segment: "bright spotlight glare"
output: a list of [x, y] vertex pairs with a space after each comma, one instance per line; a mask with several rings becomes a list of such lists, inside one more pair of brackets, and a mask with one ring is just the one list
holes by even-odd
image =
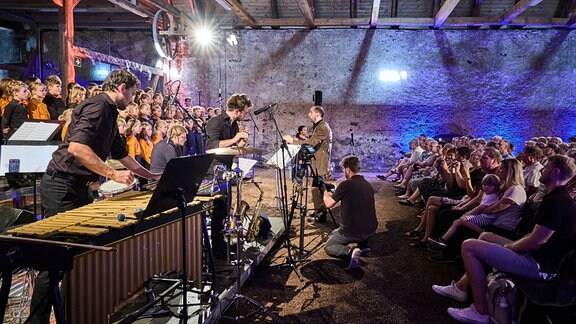
[[213, 36], [212, 31], [209, 30], [205, 28], [198, 29], [195, 34], [197, 42], [204, 46], [211, 44], [213, 40]]
[[392, 70], [381, 70], [379, 74], [379, 79], [384, 82], [396, 82], [400, 81], [401, 77], [398, 71]]

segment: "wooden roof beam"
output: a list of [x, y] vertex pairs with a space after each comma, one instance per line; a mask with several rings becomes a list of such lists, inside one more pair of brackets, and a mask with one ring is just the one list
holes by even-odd
[[516, 3], [510, 7], [503, 13], [500, 16], [500, 24], [505, 25], [507, 24], [531, 6], [535, 6], [544, 0], [521, 0]]
[[253, 28], [258, 28], [258, 26], [255, 20], [246, 10], [237, 0], [226, 0], [230, 5], [232, 10], [236, 16], [246, 24]]
[[436, 15], [434, 19], [434, 28], [437, 28], [441, 26], [446, 20], [461, 0], [446, 0]]
[[576, 11], [574, 11], [571, 16], [567, 21], [566, 26], [567, 24], [568, 28], [576, 28]]
[[317, 26], [314, 21], [314, 14], [312, 8], [309, 3], [308, 0], [296, 0], [297, 3], [300, 9], [300, 10], [304, 16], [305, 21], [308, 26], [312, 28]]
[[155, 15], [153, 13], [134, 3], [130, 1], [124, 0], [107, 0], [111, 3], [128, 11], [129, 12], [141, 17], [146, 18], [151, 18]]
[[378, 24], [379, 14], [380, 4], [380, 0], [373, 0], [372, 7], [371, 15], [370, 26], [372, 28], [376, 28]]

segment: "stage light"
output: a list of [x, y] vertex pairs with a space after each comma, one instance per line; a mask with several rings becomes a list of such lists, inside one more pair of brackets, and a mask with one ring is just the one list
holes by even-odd
[[379, 79], [384, 82], [397, 82], [401, 79], [400, 75], [397, 71], [393, 70], [381, 70], [379, 74]]
[[406, 80], [408, 75], [406, 71], [403, 71], [399, 72], [396, 70], [383, 70], [379, 72], [379, 79], [384, 82], [398, 82], [401, 80]]
[[211, 44], [212, 43], [214, 38], [213, 35], [212, 31], [206, 28], [207, 27], [203, 27], [201, 28], [196, 30], [195, 33], [196, 42], [201, 45], [203, 46], [207, 46]]

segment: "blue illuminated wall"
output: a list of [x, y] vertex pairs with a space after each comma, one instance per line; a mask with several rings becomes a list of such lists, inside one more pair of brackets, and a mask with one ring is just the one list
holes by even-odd
[[[353, 152], [361, 156], [367, 169], [377, 171], [393, 164], [400, 150], [407, 150], [407, 141], [421, 133], [431, 135], [447, 133], [471, 134], [477, 137], [490, 137], [497, 134], [510, 139], [520, 151], [525, 140], [536, 135], [557, 135], [566, 139], [576, 133], [576, 33], [568, 30], [375, 30], [341, 30], [287, 31], [240, 31], [238, 48], [227, 48], [224, 59], [218, 60], [207, 57], [202, 61], [198, 54], [184, 61], [190, 72], [184, 83], [190, 87], [203, 89], [208, 102], [216, 102], [216, 90], [221, 87], [226, 98], [231, 92], [247, 92], [258, 107], [278, 101], [279, 106], [276, 118], [285, 133], [294, 133], [298, 124], [310, 124], [306, 116], [315, 90], [323, 90], [323, 104], [334, 133], [334, 162]], [[274, 146], [273, 124], [262, 114], [256, 118], [260, 130], [256, 132], [255, 146]], [[406, 71], [407, 78], [398, 82], [382, 82], [378, 77], [380, 70]], [[354, 133], [356, 147], [350, 147], [350, 133]], [[212, 71], [201, 79], [195, 71]], [[224, 75], [221, 82], [216, 78], [220, 74]]]

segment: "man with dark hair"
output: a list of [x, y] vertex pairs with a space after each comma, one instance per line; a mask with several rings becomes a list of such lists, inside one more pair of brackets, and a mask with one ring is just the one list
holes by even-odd
[[477, 323], [488, 323], [490, 319], [487, 313], [486, 296], [486, 268], [493, 268], [511, 274], [535, 280], [550, 280], [554, 277], [563, 257], [571, 246], [576, 233], [576, 207], [567, 190], [565, 185], [576, 172], [576, 167], [570, 158], [560, 155], [552, 155], [541, 172], [540, 180], [546, 187], [547, 194], [542, 201], [535, 218], [535, 225], [532, 231], [518, 240], [512, 241], [504, 237], [488, 232], [483, 233], [479, 239], [471, 239], [464, 242], [462, 246], [462, 255], [466, 272], [461, 279], [447, 286], [439, 286], [435, 285], [431, 288], [438, 294], [461, 302], [467, 300], [467, 289], [471, 288], [473, 296], [473, 304], [466, 308], [448, 308], [449, 315], [462, 322]]
[[[251, 100], [245, 94], [235, 93], [227, 100], [227, 109], [225, 113], [214, 117], [208, 120], [206, 127], [206, 150], [218, 148], [229, 147], [235, 145], [241, 147], [245, 146], [250, 133], [244, 131], [240, 131], [238, 122], [243, 120], [246, 116], [252, 104]], [[218, 156], [216, 159], [231, 168], [233, 156]]]
[[[325, 250], [328, 255], [345, 260], [349, 262], [347, 269], [352, 269], [358, 267], [360, 258], [362, 251], [367, 249], [367, 240], [374, 235], [378, 225], [375, 209], [374, 192], [373, 188], [364, 178], [360, 173], [361, 169], [361, 164], [358, 158], [354, 156], [350, 156], [342, 159], [341, 166], [345, 173], [346, 180], [340, 183], [332, 195], [323, 187], [320, 188], [323, 193], [323, 200], [328, 208], [333, 207], [337, 202], [341, 202], [340, 226], [332, 232], [325, 246]], [[353, 249], [347, 246], [352, 243], [357, 243], [358, 247]]]
[[[125, 109], [126, 105], [132, 101], [140, 83], [138, 79], [132, 73], [122, 70], [114, 70], [105, 80], [103, 86], [103, 92], [82, 102], [74, 110], [66, 139], [53, 154], [46, 171], [41, 180], [40, 193], [45, 216], [49, 217], [59, 213], [83, 206], [92, 202], [91, 192], [88, 183], [95, 181], [101, 176], [129, 186], [134, 180], [134, 174], [147, 179], [158, 180], [160, 176], [151, 173], [140, 165], [128, 153], [125, 145], [118, 131], [117, 119], [118, 115], [117, 109]], [[37, 278], [31, 302], [31, 308], [37, 310], [30, 323], [49, 323], [50, 309], [55, 302], [51, 297], [44, 298], [50, 288], [49, 272], [40, 272]], [[110, 155], [124, 165], [129, 170], [115, 170], [104, 162]]]
[[[290, 144], [308, 144], [314, 147], [315, 151], [314, 158], [311, 164], [312, 170], [316, 176], [319, 176], [328, 181], [332, 180], [330, 166], [332, 142], [332, 130], [324, 118], [325, 113], [323, 107], [319, 106], [312, 106], [308, 112], [308, 116], [313, 123], [313, 128], [311, 138], [304, 140], [296, 139], [289, 135], [283, 137]], [[312, 188], [312, 194], [315, 212], [314, 219], [319, 222], [326, 222], [327, 209], [317, 188]]]
[[[227, 102], [227, 109], [225, 113], [215, 116], [208, 120], [206, 127], [206, 150], [235, 146], [242, 147], [246, 145], [249, 133], [239, 129], [238, 122], [243, 120], [247, 115], [252, 103], [246, 94], [236, 93], [231, 96]], [[212, 217], [211, 228], [211, 237], [215, 256], [219, 258], [226, 258], [226, 245], [223, 235], [223, 223], [226, 216], [226, 204], [223, 199], [219, 199], [214, 202], [215, 206]], [[232, 166], [233, 156], [220, 155], [216, 157], [214, 162], [208, 172], [212, 176], [214, 167], [218, 164], [224, 164], [229, 168]]]

